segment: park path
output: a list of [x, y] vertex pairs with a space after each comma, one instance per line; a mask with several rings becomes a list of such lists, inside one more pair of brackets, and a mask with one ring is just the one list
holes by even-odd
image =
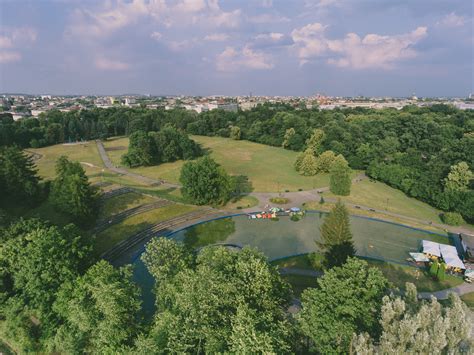
[[[418, 298], [423, 299], [429, 299], [433, 296], [438, 299], [442, 300], [447, 299], [450, 293], [454, 293], [460, 296], [470, 293], [474, 292], [474, 283], [464, 283], [458, 286], [442, 290], [433, 292], [418, 292]], [[294, 268], [279, 268], [280, 275], [295, 275], [315, 277], [321, 277], [324, 273], [320, 271], [306, 269]]]
[[151, 186], [161, 185], [161, 186], [173, 188], [180, 187], [177, 185], [168, 183], [162, 180], [150, 178], [142, 175], [131, 172], [129, 170], [121, 168], [114, 166], [107, 153], [103, 144], [101, 140], [96, 140], [96, 144], [98, 149], [99, 154], [104, 164], [107, 169], [118, 174], [128, 176], [139, 181]]
[[[461, 233], [472, 234], [472, 229], [467, 228], [460, 226], [451, 226], [400, 214], [384, 210], [372, 208], [373, 207], [346, 203], [346, 205], [353, 208], [382, 214], [393, 217], [408, 220], [423, 225], [437, 227], [449, 232], [457, 234]], [[162, 180], [153, 179], [131, 172], [126, 169], [114, 167], [110, 159], [101, 140], [96, 140], [99, 153], [107, 169], [120, 174], [129, 176], [150, 185], [160, 185], [171, 188], [178, 188], [180, 185], [168, 183]], [[329, 187], [323, 187], [310, 190], [283, 193], [291, 202], [278, 206], [286, 209], [295, 206], [300, 207], [306, 202], [320, 200], [324, 192], [329, 191]], [[281, 193], [252, 192], [248, 195], [258, 199], [258, 205], [250, 208], [242, 209], [241, 212], [247, 213], [265, 210], [267, 205], [272, 205], [270, 199], [276, 197], [281, 197]], [[362, 173], [353, 178], [351, 183], [355, 184], [369, 177]], [[337, 202], [337, 198], [328, 198], [324, 197], [325, 201], [333, 203]]]

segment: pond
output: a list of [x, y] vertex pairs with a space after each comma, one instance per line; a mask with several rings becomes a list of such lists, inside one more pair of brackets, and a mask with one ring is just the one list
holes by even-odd
[[[270, 260], [317, 251], [316, 241], [320, 241], [320, 227], [324, 218], [325, 213], [308, 213], [304, 218], [297, 222], [291, 221], [289, 217], [282, 217], [277, 221], [265, 219], [250, 219], [245, 215], [234, 216], [206, 222], [172, 233], [169, 237], [186, 244], [190, 247], [197, 249], [206, 245], [221, 244], [228, 244], [242, 246], [250, 246], [256, 248], [265, 254]], [[417, 251], [423, 239], [451, 245], [450, 239], [446, 236], [415, 229], [400, 225], [367, 218], [350, 216], [350, 220], [352, 233], [357, 255], [405, 264], [410, 251]], [[149, 296], [153, 281], [139, 257], [140, 253], [134, 256], [135, 272], [135, 279], [142, 286], [145, 297], [144, 302], [145, 309], [153, 306]]]

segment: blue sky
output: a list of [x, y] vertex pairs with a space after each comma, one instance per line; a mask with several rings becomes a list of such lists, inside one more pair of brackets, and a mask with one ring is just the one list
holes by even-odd
[[336, 95], [406, 96], [415, 93], [419, 96], [467, 96], [473, 90], [473, 2], [466, 0], [149, 0], [0, 0], [0, 92], [16, 92], [62, 94], [110, 94], [133, 93], [145, 94], [224, 95], [311, 95], [317, 93]]

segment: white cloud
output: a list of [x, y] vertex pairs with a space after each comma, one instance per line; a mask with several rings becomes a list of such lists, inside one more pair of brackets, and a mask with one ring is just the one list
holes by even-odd
[[262, 0], [261, 2], [261, 6], [265, 8], [269, 8], [273, 7], [273, 0]]
[[131, 2], [126, 2], [122, 0], [112, 1], [108, 1], [103, 8], [91, 10], [83, 8], [76, 8], [73, 13], [71, 23], [66, 30], [66, 34], [79, 37], [83, 39], [107, 37], [114, 32], [124, 27], [134, 23], [141, 17], [152, 13], [158, 2], [153, 2], [149, 4], [145, 3], [144, 0], [134, 0]]
[[97, 69], [104, 70], [117, 71], [121, 71], [129, 69], [130, 65], [126, 63], [121, 61], [116, 60], [112, 60], [104, 57], [97, 57], [95, 61], [95, 65]]
[[306, 0], [305, 5], [305, 7], [310, 8], [317, 9], [326, 8], [332, 6], [340, 6], [342, 2], [342, 0]]
[[151, 33], [150, 37], [155, 40], [158, 41], [163, 37], [161, 33], [156, 31], [155, 31]]
[[264, 40], [275, 41], [275, 42], [280, 40], [285, 36], [283, 35], [285, 34], [272, 32], [273, 33], [257, 34], [259, 35], [255, 36], [255, 39], [260, 40]]
[[17, 61], [21, 60], [22, 57], [20, 53], [15, 51], [0, 51], [0, 63], [4, 64], [6, 63], [17, 62]]
[[36, 41], [37, 37], [37, 32], [33, 29], [29, 27], [21, 27], [15, 28], [3, 27], [0, 33], [0, 63], [10, 63], [19, 61], [23, 58], [19, 50], [23, 49], [32, 43]]
[[330, 40], [325, 35], [325, 31], [326, 27], [319, 23], [314, 23], [292, 31], [292, 36], [300, 63], [303, 64], [318, 58], [327, 58], [327, 64], [356, 69], [376, 68], [389, 69], [393, 67], [396, 62], [401, 60], [415, 57], [417, 53], [412, 47], [427, 35], [427, 27], [419, 27], [410, 33], [390, 36], [384, 36], [376, 34], [369, 34], [362, 38], [354, 33], [349, 33], [342, 39]]
[[229, 39], [229, 35], [228, 35], [224, 33], [214, 33], [212, 34], [206, 35], [204, 38], [204, 40], [209, 41], [217, 41], [215, 42], [221, 41], [225, 41]]
[[262, 14], [260, 15], [259, 15], [247, 17], [247, 21], [251, 23], [260, 24], [275, 23], [288, 22], [291, 20], [287, 17], [276, 14]]
[[216, 66], [217, 64], [217, 70], [227, 72], [237, 71], [241, 69], [264, 70], [272, 69], [274, 66], [270, 58], [262, 52], [253, 50], [246, 45], [241, 51], [239, 51], [232, 47], [228, 47], [221, 53], [217, 57]]
[[464, 26], [465, 22], [466, 24], [466, 19], [462, 16], [460, 16], [456, 15], [453, 11], [451, 13], [442, 18], [441, 20], [437, 22], [438, 27], [439, 26], [450, 27], [459, 27]]

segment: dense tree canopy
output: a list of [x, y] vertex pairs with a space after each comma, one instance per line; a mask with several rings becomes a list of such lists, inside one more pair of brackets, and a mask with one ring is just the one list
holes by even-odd
[[154, 165], [166, 162], [172, 162], [181, 159], [187, 160], [192, 159], [202, 154], [200, 146], [188, 137], [186, 133], [179, 131], [171, 126], [168, 126], [157, 132], [151, 132], [147, 133], [141, 130], [133, 132], [130, 136], [129, 150], [126, 154], [122, 156], [122, 162], [128, 166], [132, 167]]
[[5, 230], [0, 239], [0, 297], [5, 302], [0, 302], [0, 319], [5, 319], [0, 324], [10, 335], [12, 341], [31, 349], [38, 337], [47, 337], [53, 330], [58, 317], [52, 308], [57, 292], [62, 284], [72, 281], [88, 266], [90, 249], [88, 241], [79, 235], [77, 228], [72, 225], [61, 228], [50, 226], [38, 220], [21, 220]]
[[[141, 338], [138, 344], [141, 352], [160, 349], [173, 353], [189, 352], [196, 353], [220, 353], [224, 352], [253, 353], [258, 350], [264, 353], [287, 353], [290, 349], [290, 336], [291, 326], [284, 313], [290, 298], [288, 285], [282, 281], [276, 270], [270, 266], [263, 255], [253, 250], [245, 248], [238, 252], [221, 247], [209, 247], [201, 249], [193, 262], [181, 262], [185, 249], [172, 246], [173, 241], [153, 240], [148, 246], [143, 258], [151, 273], [159, 278], [155, 290], [157, 311], [154, 325], [146, 338]], [[190, 254], [182, 260], [189, 260]]]
[[98, 200], [97, 189], [90, 184], [84, 170], [79, 162], [71, 162], [65, 156], [61, 156], [56, 163], [56, 177], [52, 184], [49, 198], [52, 204], [61, 212], [71, 217], [73, 221], [80, 225], [90, 225], [95, 221], [98, 204]]
[[195, 161], [188, 162], [184, 164], [181, 171], [180, 180], [182, 184], [182, 192], [184, 196], [194, 203], [199, 205], [210, 204], [222, 204], [228, 201], [231, 196], [233, 188], [232, 180], [222, 167], [211, 158], [208, 155]]
[[32, 205], [41, 198], [41, 189], [39, 183], [40, 179], [37, 174], [32, 158], [18, 148], [13, 146], [0, 148], [0, 191], [1, 199], [0, 206], [7, 207], [22, 205]]
[[310, 341], [312, 349], [319, 353], [325, 354], [332, 353], [346, 353], [348, 349], [354, 332], [366, 332], [372, 335], [377, 335], [378, 329], [378, 322], [383, 296], [387, 293], [388, 283], [381, 271], [375, 268], [369, 268], [365, 261], [351, 258], [348, 262], [340, 267], [335, 267], [327, 271], [324, 276], [318, 279], [318, 288], [309, 288], [304, 291], [301, 297], [302, 309], [298, 316], [299, 324], [302, 332]]
[[469, 343], [472, 324], [467, 307], [456, 294], [451, 294], [447, 305], [443, 306], [434, 298], [429, 301], [421, 301], [417, 299], [416, 288], [413, 284], [407, 284], [406, 297], [384, 297], [381, 314], [380, 324], [382, 328], [382, 332], [378, 341], [374, 341], [372, 337], [366, 333], [360, 334], [353, 342], [353, 349], [359, 354], [386, 354], [390, 353], [403, 354], [414, 353], [418, 354], [469, 353]]
[[168, 124], [192, 134], [229, 137], [232, 127], [240, 127], [240, 138], [275, 146], [284, 146], [289, 149], [303, 151], [307, 148], [315, 149], [319, 153], [330, 150], [345, 157], [352, 169], [366, 169], [370, 176], [401, 190], [410, 196], [420, 199], [446, 211], [458, 211], [467, 220], [474, 220], [474, 193], [471, 186], [465, 191], [445, 191], [444, 183], [452, 166], [464, 161], [471, 169], [474, 165], [474, 110], [459, 110], [451, 106], [437, 105], [430, 107], [419, 107], [407, 106], [401, 110], [389, 109], [375, 110], [362, 108], [329, 110], [303, 109], [296, 110], [287, 104], [262, 104], [249, 111], [229, 112], [217, 110], [200, 113], [178, 109], [166, 111], [162, 109], [124, 108], [95, 109], [67, 112], [53, 110], [43, 114], [37, 119], [22, 119], [14, 122], [10, 114], [0, 114], [0, 146], [17, 144], [21, 147], [52, 144], [78, 140], [118, 135], [128, 135], [138, 130], [146, 132], [157, 132]]

